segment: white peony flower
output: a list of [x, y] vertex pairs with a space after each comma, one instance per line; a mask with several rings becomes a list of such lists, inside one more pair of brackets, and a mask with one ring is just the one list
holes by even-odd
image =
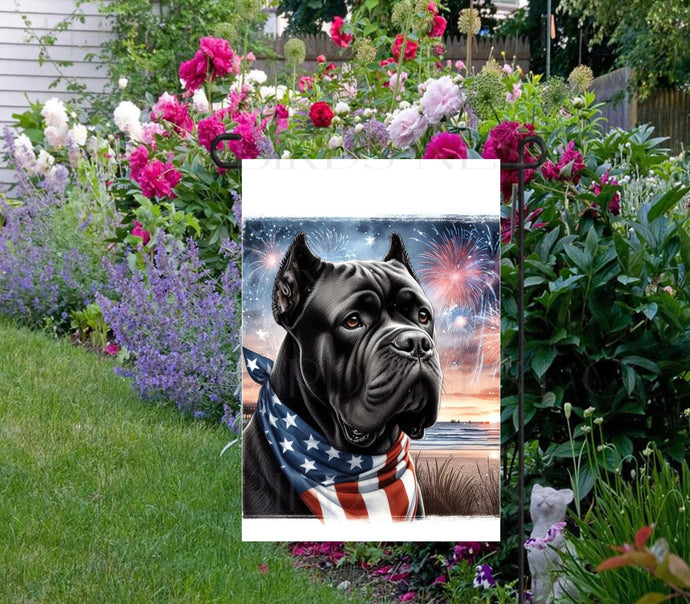
[[264, 84], [267, 80], [267, 75], [264, 71], [257, 69], [252, 69], [247, 75], [247, 79], [251, 82], [259, 85]]
[[363, 124], [359, 123], [354, 127], [354, 132], [356, 133], [360, 133], [362, 132], [364, 128]]
[[292, 155], [290, 151], [288, 150], [284, 150], [280, 158], [284, 160], [291, 159]]
[[44, 131], [44, 135], [48, 146], [57, 149], [62, 148], [66, 143], [68, 131], [66, 126], [47, 126]]
[[51, 97], [44, 105], [41, 111], [41, 114], [44, 118], [47, 126], [51, 126], [60, 129], [67, 129], [68, 116], [63, 102], [55, 97]]
[[261, 86], [259, 90], [259, 94], [263, 100], [267, 100], [271, 98], [275, 98], [279, 101], [283, 100], [286, 93], [288, 91], [286, 85], [279, 85], [277, 86]]
[[334, 110], [337, 115], [345, 115], [350, 112], [350, 108], [349, 106], [346, 102], [340, 101], [335, 106]]
[[210, 105], [205, 93], [203, 89], [199, 88], [193, 95], [192, 99], [192, 103], [193, 107], [197, 112], [204, 113], [208, 113], [210, 110]]
[[37, 159], [36, 164], [36, 172], [45, 175], [47, 175], [54, 164], [55, 160], [53, 156], [46, 151], [45, 150], [41, 150]]
[[87, 129], [84, 125], [80, 124], [75, 124], [68, 132], [68, 137], [72, 142], [78, 146], [84, 146], [86, 142], [87, 136]]
[[128, 84], [128, 79], [125, 77], [120, 77], [118, 81], [118, 86], [120, 90], [123, 90], [127, 88]]
[[426, 116], [420, 113], [417, 107], [414, 106], [407, 109], [398, 111], [394, 113], [388, 129], [391, 142], [398, 148], [405, 148], [415, 143], [422, 135], [425, 131], [428, 123]]
[[431, 124], [437, 124], [445, 117], [459, 113], [462, 108], [464, 101], [464, 96], [457, 85], [455, 85], [449, 76], [444, 76], [438, 79], [428, 81], [425, 92], [421, 99], [421, 104], [428, 121]]
[[141, 136], [141, 126], [140, 119], [141, 111], [135, 104], [129, 101], [122, 101], [116, 108], [113, 115], [115, 123], [120, 130], [128, 135], [133, 140], [139, 140]]
[[330, 150], [334, 150], [342, 146], [343, 141], [341, 137], [338, 135], [332, 135], [328, 142], [328, 147]]

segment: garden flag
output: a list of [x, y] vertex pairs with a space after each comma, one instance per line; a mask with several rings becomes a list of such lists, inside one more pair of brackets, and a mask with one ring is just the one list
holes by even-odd
[[331, 541], [490, 541], [499, 539], [500, 369], [500, 163], [496, 160], [257, 160], [242, 161], [243, 200], [242, 387], [243, 419], [242, 452], [242, 540]]

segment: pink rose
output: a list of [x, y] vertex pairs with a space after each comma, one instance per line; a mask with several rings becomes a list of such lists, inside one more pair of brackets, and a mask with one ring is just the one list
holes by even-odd
[[397, 34], [392, 47], [392, 53], [396, 61], [399, 60], [401, 48], [402, 48], [404, 42], [404, 59], [414, 59], [416, 55], [418, 47], [418, 43], [410, 40], [401, 34]]
[[467, 159], [468, 155], [467, 147], [461, 135], [447, 132], [440, 132], [433, 137], [427, 145], [423, 159]]
[[431, 28], [429, 32], [429, 37], [442, 37], [446, 29], [447, 23], [446, 19], [443, 17], [438, 15], [434, 15], [432, 23]]
[[344, 23], [343, 19], [339, 16], [335, 16], [332, 22], [330, 32], [332, 41], [337, 45], [344, 48], [348, 47], [353, 38], [353, 34], [348, 34], [341, 31]]

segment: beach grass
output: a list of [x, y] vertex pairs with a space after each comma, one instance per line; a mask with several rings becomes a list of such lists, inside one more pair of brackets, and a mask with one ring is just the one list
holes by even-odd
[[427, 515], [456, 516], [498, 516], [500, 512], [500, 491], [498, 481], [497, 467], [487, 459], [482, 459], [475, 456], [463, 459], [447, 455], [444, 460], [442, 453], [428, 457], [418, 454], [414, 461]]
[[68, 343], [0, 321], [0, 602], [243, 602], [314, 602], [323, 603], [347, 601], [345, 595], [324, 584], [314, 583], [306, 572], [295, 569], [284, 546], [240, 542], [240, 447], [236, 443], [221, 457], [222, 448], [234, 437], [225, 427], [192, 420], [170, 408], [144, 403], [137, 397], [126, 380], [114, 374], [113, 363]]

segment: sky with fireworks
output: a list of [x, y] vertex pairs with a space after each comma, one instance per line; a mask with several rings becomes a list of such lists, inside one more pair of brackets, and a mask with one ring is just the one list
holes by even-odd
[[[286, 332], [274, 322], [271, 310], [271, 296], [274, 278], [281, 261], [294, 237], [300, 232], [306, 232], [308, 246], [323, 259], [333, 262], [352, 260], [381, 260], [388, 249], [391, 232], [398, 232], [402, 237], [414, 268], [434, 308], [436, 319], [436, 344], [440, 355], [444, 378], [440, 420], [499, 422], [500, 417], [499, 382], [500, 341], [499, 272], [499, 221], [482, 217], [469, 217], [462, 219], [432, 220], [424, 218], [384, 219], [335, 219], [253, 218], [245, 221], [243, 271], [243, 346], [273, 359]], [[243, 375], [244, 401], [249, 402], [256, 400], [257, 387], [244, 370]]]

